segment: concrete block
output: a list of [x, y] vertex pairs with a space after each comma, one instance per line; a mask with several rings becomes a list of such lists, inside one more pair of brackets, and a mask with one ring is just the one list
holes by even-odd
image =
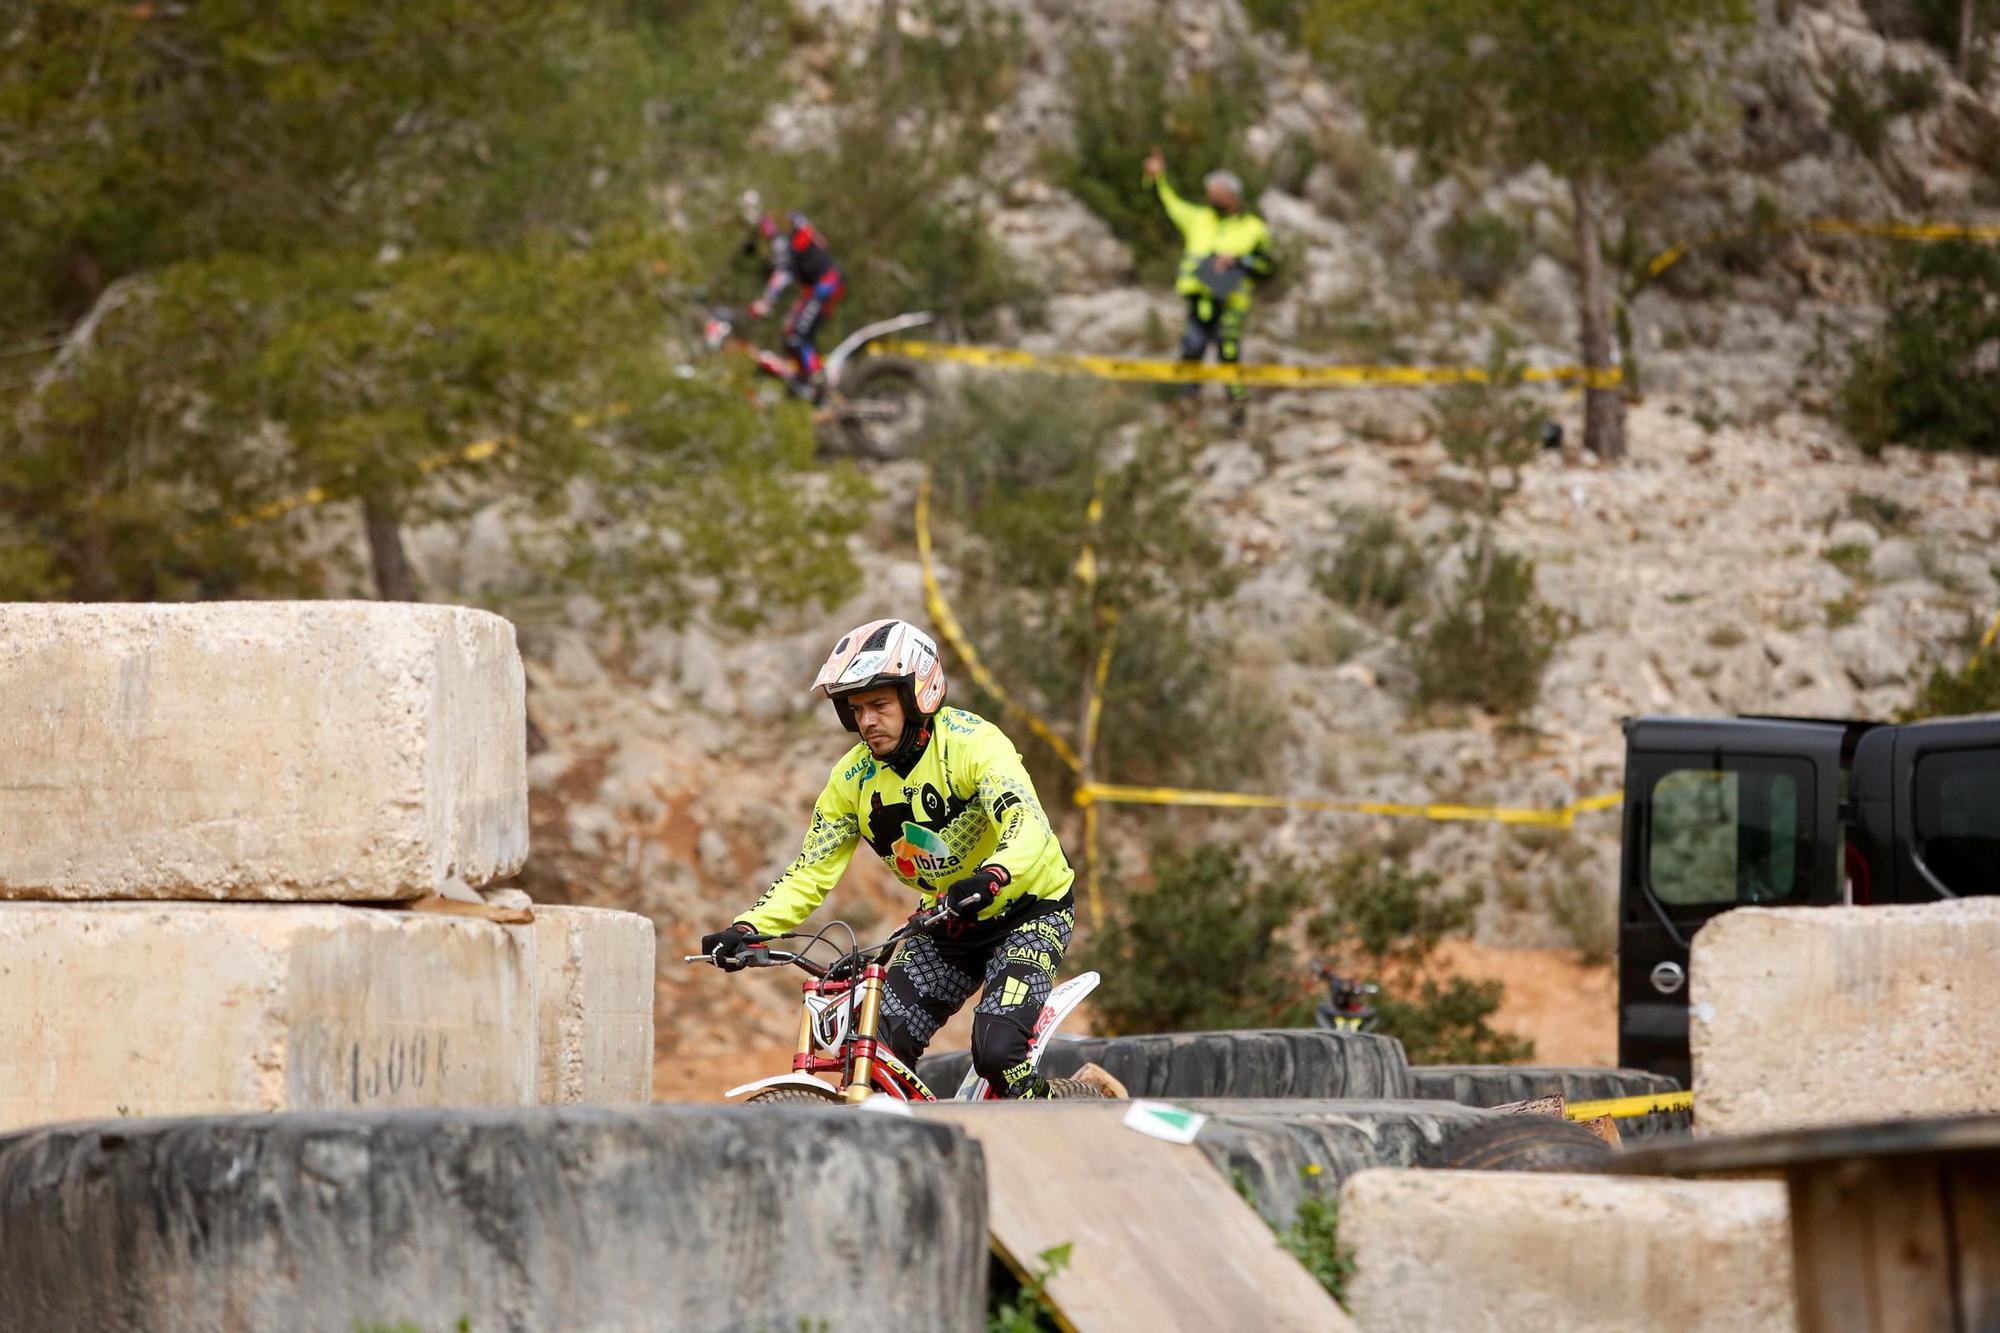
[[533, 1104], [537, 1090], [532, 928], [382, 909], [330, 905], [0, 902], [0, 1129], [91, 1117], [382, 1106]]
[[597, 908], [540, 904], [534, 906], [538, 1048], [537, 1099], [545, 1104], [625, 1104], [650, 1102], [654, 1049], [655, 928], [649, 918], [635, 913]]
[[43, 1333], [215, 1333], [218, 1329], [350, 1333], [358, 1329], [637, 1331], [642, 1330], [982, 1330], [987, 1268], [987, 1185], [981, 1149], [951, 1126], [844, 1109], [681, 1107], [378, 1112], [156, 1120], [55, 1126], [0, 1140], [0, 1326]]
[[1691, 1035], [1698, 1134], [1760, 1131], [1858, 1121], [2000, 1111], [2000, 968], [2000, 898], [1974, 898], [1907, 907], [1740, 909], [1715, 918], [1694, 937], [1691, 967]]
[[219, 603], [195, 605], [0, 605], [0, 756], [0, 898], [369, 900], [419, 897], [454, 877], [474, 885], [518, 869], [527, 852], [524, 683], [512, 626], [498, 616], [462, 607], [360, 603]]
[[1387, 1169], [1360, 1172], [1347, 1182], [1341, 1195], [1340, 1234], [1357, 1265], [1346, 1291], [1356, 1322], [1370, 1333], [1516, 1332], [1635, 1333], [1791, 1333], [1796, 1324], [1786, 1192], [1779, 1182], [1696, 1182], [1609, 1176]]

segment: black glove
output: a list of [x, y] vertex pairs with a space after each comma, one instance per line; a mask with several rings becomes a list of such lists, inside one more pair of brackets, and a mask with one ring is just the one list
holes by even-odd
[[975, 918], [994, 903], [1000, 891], [1009, 881], [1006, 870], [996, 866], [985, 866], [951, 884], [945, 892], [945, 900], [953, 915], [966, 919]]
[[746, 964], [739, 956], [759, 935], [748, 922], [734, 922], [730, 926], [703, 936], [701, 942], [701, 952], [714, 958], [724, 970], [738, 970]]

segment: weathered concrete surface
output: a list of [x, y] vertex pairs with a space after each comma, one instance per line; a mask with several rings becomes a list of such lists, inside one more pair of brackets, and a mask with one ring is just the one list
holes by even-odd
[[343, 1107], [534, 1103], [537, 1088], [532, 928], [383, 909], [332, 905], [0, 902], [0, 1129], [76, 1118]]
[[650, 1102], [654, 1052], [655, 929], [651, 920], [639, 914], [606, 909], [542, 904], [534, 906], [538, 1043], [537, 1095], [542, 1104], [625, 1104]]
[[955, 1125], [979, 1142], [986, 1156], [993, 1244], [1018, 1267], [1034, 1268], [1037, 1255], [1054, 1245], [1072, 1245], [1070, 1266], [1050, 1281], [1046, 1291], [1067, 1325], [1081, 1333], [1152, 1333], [1166, 1329], [1342, 1332], [1354, 1325], [1310, 1274], [1279, 1246], [1274, 1234], [1193, 1146], [1166, 1143], [1124, 1126], [1128, 1102], [1076, 1101], [1025, 1105], [942, 1103], [914, 1107], [918, 1119]]
[[841, 1110], [716, 1107], [564, 1108], [468, 1111], [415, 1111], [97, 1123], [52, 1127], [0, 1140], [0, 1323], [41, 1333], [206, 1333], [226, 1329], [351, 1333], [358, 1328], [545, 1330], [982, 1328], [987, 1255], [986, 1180], [979, 1148], [948, 1126]]
[[0, 756], [0, 898], [369, 900], [420, 897], [454, 876], [474, 885], [518, 869], [527, 850], [524, 684], [512, 626], [500, 617], [467, 608], [364, 603], [218, 603], [195, 605], [0, 605]]
[[1191, 1099], [1176, 1102], [1211, 1116], [1195, 1144], [1227, 1182], [1241, 1178], [1255, 1207], [1273, 1225], [1288, 1226], [1308, 1196], [1332, 1200], [1348, 1177], [1375, 1167], [1416, 1165], [1427, 1150], [1436, 1150], [1454, 1131], [1494, 1117], [1495, 1113], [1447, 1102], [1286, 1099]]
[[[1044, 1055], [1042, 1071], [1052, 1077], [1070, 1077], [1085, 1062], [1095, 1062], [1125, 1084], [1133, 1097], [1328, 1098], [1409, 1099], [1409, 1068], [1399, 1041], [1372, 1034], [1278, 1029], [1143, 1035], [1054, 1041]], [[950, 1097], [971, 1062], [968, 1051], [926, 1056], [917, 1072], [939, 1096]]]
[[1777, 1182], [1699, 1182], [1505, 1172], [1377, 1170], [1358, 1173], [1342, 1189], [1340, 1239], [1353, 1250], [1357, 1270], [1347, 1286], [1350, 1311], [1367, 1333], [1514, 1333], [1532, 1328], [1537, 1333], [1652, 1333], [1790, 1333], [1796, 1325], [1785, 1187]]
[[1698, 1133], [1743, 1132], [1857, 1121], [2000, 1111], [2000, 949], [2000, 898], [1975, 898], [1908, 907], [1738, 909], [1710, 921], [1694, 938], [1691, 967], [1691, 1042], [1696, 1089]]

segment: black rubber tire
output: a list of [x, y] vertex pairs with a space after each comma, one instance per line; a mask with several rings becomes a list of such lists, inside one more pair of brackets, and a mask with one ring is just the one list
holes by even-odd
[[1448, 1100], [1471, 1106], [1490, 1107], [1552, 1095], [1562, 1095], [1566, 1102], [1605, 1100], [1680, 1091], [1679, 1083], [1670, 1077], [1632, 1069], [1544, 1066], [1441, 1065], [1412, 1067], [1413, 1095], [1424, 1100]]
[[1615, 1155], [1613, 1149], [1581, 1125], [1547, 1116], [1509, 1114], [1461, 1129], [1419, 1156], [1417, 1165], [1438, 1169], [1527, 1171], [1598, 1171], [1604, 1169]]
[[834, 1095], [817, 1093], [798, 1087], [778, 1087], [765, 1090], [745, 1099], [744, 1104], [829, 1106], [841, 1104], [841, 1099]]
[[[1040, 1062], [1045, 1077], [1070, 1077], [1086, 1062], [1096, 1062], [1127, 1087], [1131, 1097], [1326, 1098], [1404, 1099], [1410, 1097], [1409, 1072], [1400, 1043], [1375, 1034], [1327, 1032], [1311, 1028], [1142, 1035], [1112, 1038], [1059, 1039], [1051, 1043]], [[925, 1057], [916, 1071], [932, 1089], [956, 1089], [970, 1063], [970, 1052], [947, 1052]]]
[[440, 1109], [123, 1120], [43, 1126], [0, 1138], [0, 1328], [48, 1333], [205, 1333], [226, 1328], [348, 1333], [357, 1328], [594, 1329], [982, 1328], [989, 1227], [984, 1155], [960, 1129], [920, 1119], [799, 1106], [660, 1105]]
[[1050, 1100], [1102, 1099], [1103, 1094], [1096, 1087], [1073, 1078], [1051, 1078], [1047, 1080]]
[[864, 457], [884, 461], [915, 455], [914, 445], [928, 419], [934, 391], [928, 370], [919, 363], [894, 356], [859, 356], [843, 374], [839, 395], [849, 402], [892, 400], [903, 403], [907, 416], [894, 422], [841, 418], [842, 433], [852, 450]]

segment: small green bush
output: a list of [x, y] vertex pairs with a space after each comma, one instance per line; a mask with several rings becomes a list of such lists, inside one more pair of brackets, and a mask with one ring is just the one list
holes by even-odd
[[1322, 595], [1363, 615], [1378, 617], [1414, 606], [1421, 597], [1428, 565], [1416, 545], [1405, 535], [1391, 511], [1364, 508], [1344, 515], [1345, 536], [1340, 546], [1314, 568], [1314, 584]]
[[1376, 1000], [1379, 1032], [1400, 1039], [1412, 1063], [1505, 1063], [1532, 1058], [1533, 1043], [1492, 1029], [1489, 1020], [1498, 1010], [1503, 989], [1498, 981], [1474, 982], [1459, 976], [1440, 982], [1435, 973], [1435, 951], [1446, 937], [1468, 932], [1483, 894], [1476, 888], [1441, 894], [1436, 876], [1410, 873], [1384, 858], [1358, 851], [1340, 858], [1324, 871], [1330, 897], [1308, 928], [1315, 942], [1383, 987]]
[[1948, 241], [1908, 248], [1886, 283], [1887, 317], [1875, 338], [1854, 345], [1840, 404], [1844, 426], [1860, 447], [1873, 454], [1891, 443], [1926, 449], [2000, 453], [2000, 359], [1993, 354], [2000, 341], [2000, 249], [1970, 242]]
[[1552, 920], [1568, 937], [1583, 963], [1594, 967], [1610, 962], [1616, 955], [1616, 907], [1587, 879], [1573, 877], [1550, 881], [1543, 888], [1544, 902]]
[[1467, 574], [1443, 601], [1435, 618], [1417, 634], [1410, 651], [1422, 702], [1479, 706], [1495, 713], [1516, 714], [1532, 706], [1538, 698], [1542, 675], [1562, 633], [1561, 618], [1536, 594], [1534, 561], [1526, 557], [1495, 549], [1483, 538], [1469, 560]]
[[[1302, 1198], [1290, 1224], [1282, 1229], [1273, 1224], [1280, 1245], [1303, 1265], [1341, 1307], [1346, 1308], [1345, 1284], [1354, 1274], [1354, 1257], [1340, 1246], [1338, 1231], [1339, 1214], [1337, 1201], [1309, 1192]], [[1240, 1170], [1232, 1179], [1238, 1194], [1254, 1208], [1259, 1208], [1256, 1194]], [[1301, 1177], [1320, 1175], [1320, 1168], [1315, 1164], [1301, 1168]]]
[[1960, 716], [2000, 711], [2000, 649], [1974, 650], [1963, 666], [1955, 669], [1935, 662], [1911, 704], [1900, 716], [1906, 721], [1934, 717]]
[[[1934, 75], [1927, 69], [1889, 66], [1871, 80], [1856, 81], [1845, 70], [1837, 74], [1829, 105], [1829, 126], [1871, 157], [1879, 153], [1886, 139], [1888, 127], [1898, 117], [1921, 113], [1938, 105], [1943, 96]], [[1881, 91], [1879, 98], [1870, 88], [1870, 83]]]
[[1528, 237], [1507, 218], [1489, 211], [1457, 212], [1438, 229], [1436, 244], [1445, 269], [1466, 293], [1481, 300], [1492, 300], [1526, 266], [1533, 252]]
[[992, 1268], [997, 1280], [989, 1282], [986, 1333], [1041, 1333], [1058, 1327], [1051, 1315], [1046, 1295], [1047, 1284], [1069, 1266], [1074, 1245], [1068, 1242], [1043, 1250], [1036, 1258], [1036, 1266], [1023, 1283], [996, 1260]]
[[1308, 903], [1308, 879], [1299, 869], [1285, 862], [1253, 869], [1239, 849], [1210, 842], [1183, 852], [1163, 845], [1153, 854], [1153, 886], [1125, 898], [1116, 928], [1093, 933], [1077, 952], [1077, 966], [1096, 969], [1105, 977], [1091, 1001], [1106, 1031], [1134, 1033], [1309, 1025], [1316, 998], [1301, 986], [1302, 962], [1287, 932]]
[[1079, 39], [1068, 51], [1069, 84], [1076, 100], [1073, 148], [1052, 156], [1051, 165], [1058, 181], [1130, 244], [1147, 281], [1163, 281], [1175, 271], [1181, 251], [1180, 239], [1153, 195], [1142, 187], [1142, 166], [1153, 143], [1164, 148], [1169, 180], [1186, 197], [1200, 199], [1204, 174], [1217, 169], [1231, 169], [1244, 181], [1246, 201], [1252, 206], [1266, 183], [1261, 165], [1249, 159], [1244, 138], [1263, 113], [1262, 80], [1248, 51], [1230, 51], [1212, 66], [1175, 77], [1177, 43], [1171, 25], [1155, 23], [1134, 28], [1121, 43]]

